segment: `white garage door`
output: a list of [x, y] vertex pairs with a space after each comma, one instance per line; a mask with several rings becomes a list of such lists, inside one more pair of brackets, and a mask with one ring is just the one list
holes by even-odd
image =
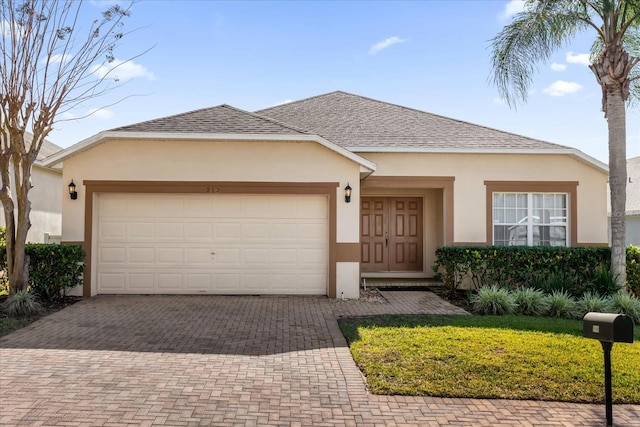
[[98, 196], [97, 216], [97, 294], [302, 294], [323, 295], [327, 294], [328, 248], [328, 210], [326, 196], [272, 195], [230, 195], [216, 194], [188, 195], [166, 194], [102, 194]]

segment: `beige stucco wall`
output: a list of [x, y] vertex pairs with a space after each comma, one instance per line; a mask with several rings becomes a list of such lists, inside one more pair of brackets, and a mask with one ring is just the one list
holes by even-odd
[[359, 242], [359, 203], [344, 203], [344, 188], [348, 181], [353, 189], [352, 200], [357, 200], [359, 192], [359, 166], [354, 162], [314, 142], [198, 141], [151, 141], [111, 140], [64, 161], [64, 183], [73, 179], [78, 186], [78, 200], [63, 199], [63, 241], [81, 241], [85, 238], [83, 233], [84, 215], [84, 195], [83, 180], [162, 181], [238, 181], [261, 182], [340, 182], [337, 191], [337, 242]]
[[[27, 235], [27, 242], [38, 243], [44, 242], [44, 234], [48, 233], [51, 235], [60, 235], [62, 226], [62, 197], [67, 188], [63, 186], [61, 172], [33, 165], [31, 179], [33, 187], [30, 191], [29, 196], [31, 203], [31, 211], [30, 215], [31, 227]], [[1, 210], [2, 205], [0, 201], [0, 226], [5, 226], [4, 210]]]
[[385, 153], [357, 153], [377, 165], [375, 176], [408, 176], [455, 177], [454, 186], [454, 242], [486, 243], [486, 192], [485, 181], [578, 181], [577, 193], [578, 227], [577, 239], [579, 244], [607, 244], [606, 173], [567, 155], [509, 154], [477, 154]]
[[[136, 181], [202, 181], [302, 183], [337, 182], [336, 195], [336, 243], [359, 243], [359, 189], [360, 167], [357, 163], [315, 142], [261, 141], [188, 141], [110, 140], [65, 160], [63, 182], [74, 180], [77, 186], [78, 200], [63, 199], [62, 241], [67, 242], [80, 242], [85, 240], [84, 228], [85, 191], [83, 180]], [[357, 298], [359, 285], [359, 262], [336, 262], [336, 289], [338, 297], [344, 293], [345, 298]], [[344, 188], [349, 183], [352, 188], [352, 203], [344, 203]], [[93, 221], [94, 229], [97, 221]]]

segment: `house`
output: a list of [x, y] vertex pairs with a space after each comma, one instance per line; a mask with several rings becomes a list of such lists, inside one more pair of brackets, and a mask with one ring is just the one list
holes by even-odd
[[[626, 201], [625, 224], [625, 241], [627, 245], [640, 245], [640, 156], [627, 160], [627, 170], [628, 180], [626, 188]], [[610, 202], [608, 202], [608, 216], [611, 216]], [[608, 201], [610, 197], [609, 192], [607, 192]], [[611, 232], [609, 222], [609, 237]]]
[[63, 198], [63, 242], [83, 244], [88, 256], [83, 294], [304, 294], [357, 298], [361, 277], [431, 278], [435, 249], [444, 245], [528, 244], [533, 245], [603, 245], [607, 244], [606, 203], [607, 166], [577, 150], [339, 91], [253, 112], [242, 111], [226, 104], [104, 131], [46, 159], [46, 166], [63, 168], [63, 181], [78, 184], [78, 199]]
[[[47, 167], [43, 165], [43, 159], [63, 149], [62, 148], [45, 139], [34, 163], [31, 176], [32, 186], [28, 197], [31, 203], [31, 211], [30, 216], [31, 226], [27, 235], [27, 242], [38, 243], [59, 242], [62, 225], [62, 174], [60, 170]], [[6, 223], [3, 209], [0, 214], [0, 226], [4, 227]], [[27, 138], [32, 137], [28, 133]], [[0, 210], [2, 203], [0, 201]]]

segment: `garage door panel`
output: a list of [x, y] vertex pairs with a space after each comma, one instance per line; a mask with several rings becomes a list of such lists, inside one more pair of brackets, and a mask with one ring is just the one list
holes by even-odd
[[231, 241], [241, 238], [242, 234], [242, 229], [241, 224], [224, 221], [222, 222], [216, 222], [214, 228], [215, 228], [214, 241], [218, 242]]
[[158, 212], [155, 199], [149, 199], [142, 197], [144, 198], [128, 198], [126, 205], [126, 213], [127, 217], [132, 218], [138, 217], [147, 218], [154, 218]]
[[128, 223], [128, 231], [126, 235], [127, 240], [155, 240], [156, 234], [156, 227], [155, 223], [133, 221]]
[[128, 250], [127, 264], [132, 265], [137, 265], [144, 264], [153, 266], [155, 263], [155, 248], [151, 247], [130, 247]]
[[194, 266], [199, 265], [205, 265], [210, 266], [213, 262], [213, 255], [211, 249], [207, 248], [200, 247], [194, 248], [195, 247], [190, 247], [185, 250], [186, 257], [185, 262], [186, 265]]
[[242, 228], [242, 237], [244, 241], [251, 242], [269, 242], [269, 224], [265, 222], [261, 222], [259, 223], [246, 223]]
[[126, 255], [127, 249], [124, 247], [110, 247], [106, 246], [99, 249], [99, 262], [102, 264], [117, 264], [121, 266], [124, 266], [126, 262]]
[[169, 273], [157, 272], [156, 275], [157, 285], [157, 289], [162, 292], [173, 291], [182, 289], [182, 283], [183, 279], [182, 274], [173, 273]]
[[212, 277], [210, 273], [201, 273], [199, 274], [189, 273], [185, 275], [184, 291], [185, 290], [201, 291], [205, 292], [212, 289]]
[[147, 273], [132, 273], [128, 274], [127, 282], [130, 284], [129, 289], [133, 291], [138, 291], [143, 293], [146, 291], [154, 290], [155, 286], [154, 281], [155, 277], [154, 273], [149, 272]]
[[122, 221], [110, 221], [106, 220], [99, 224], [98, 231], [98, 238], [102, 241], [106, 241], [110, 239], [125, 239], [127, 236], [127, 226], [126, 222]]
[[326, 294], [328, 263], [328, 236], [327, 199], [322, 196], [297, 196], [243, 195], [107, 194], [98, 196], [97, 281], [98, 293], [269, 294]]
[[101, 285], [101, 289], [108, 292], [109, 291], [121, 292], [125, 291], [126, 277], [126, 273], [108, 272], [103, 272], [99, 274], [98, 279]]
[[162, 267], [167, 265], [178, 266], [183, 264], [183, 260], [184, 252], [183, 248], [175, 247], [157, 247], [156, 250], [156, 261], [158, 265]]
[[209, 222], [191, 222], [186, 224], [185, 237], [187, 241], [212, 241], [213, 236], [212, 233], [213, 225]]

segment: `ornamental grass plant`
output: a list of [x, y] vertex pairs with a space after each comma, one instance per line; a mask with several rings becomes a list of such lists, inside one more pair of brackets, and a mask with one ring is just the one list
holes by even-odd
[[508, 289], [500, 287], [496, 285], [491, 285], [479, 289], [477, 293], [471, 297], [470, 301], [473, 306], [473, 311], [478, 314], [493, 315], [502, 315], [512, 313], [516, 310], [516, 303], [513, 296]]
[[521, 288], [513, 292], [513, 296], [516, 306], [515, 313], [518, 314], [533, 316], [539, 316], [545, 314], [549, 308], [549, 302], [547, 296], [540, 290], [529, 288]]

